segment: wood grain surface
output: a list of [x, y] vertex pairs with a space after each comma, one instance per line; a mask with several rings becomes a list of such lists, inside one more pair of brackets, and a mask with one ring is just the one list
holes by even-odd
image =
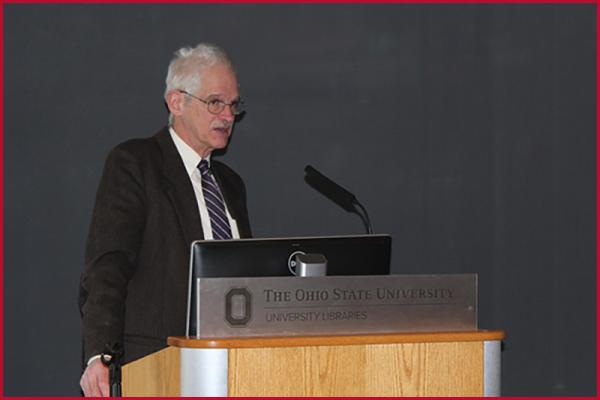
[[229, 396], [483, 396], [483, 342], [439, 343], [407, 343], [380, 345], [316, 346], [302, 347], [279, 347], [258, 349], [246, 348], [229, 350]]
[[169, 347], [123, 366], [122, 371], [122, 391], [123, 396], [180, 396], [180, 348]]

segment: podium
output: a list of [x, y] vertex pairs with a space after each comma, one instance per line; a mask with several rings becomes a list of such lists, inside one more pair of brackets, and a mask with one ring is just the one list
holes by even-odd
[[476, 331], [402, 333], [324, 336], [308, 336], [202, 339], [179, 337], [168, 337], [169, 347], [123, 366], [123, 396], [401, 396], [500, 396], [500, 345], [505, 333], [501, 331], [474, 330]]
[[295, 277], [249, 277], [213, 278], [197, 277], [190, 280], [190, 294], [187, 337], [168, 337], [166, 348], [123, 367], [123, 394], [127, 396], [400, 396], [500, 396], [500, 350], [504, 332], [480, 330], [477, 326], [477, 276], [473, 274], [441, 275], [333, 276], [303, 278]]

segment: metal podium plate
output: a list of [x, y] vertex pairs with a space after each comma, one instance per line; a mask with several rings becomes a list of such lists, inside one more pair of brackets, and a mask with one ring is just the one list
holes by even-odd
[[477, 274], [460, 274], [453, 275], [336, 276], [316, 277], [201, 278], [197, 280], [196, 315], [192, 315], [199, 329], [195, 336], [200, 338], [264, 336], [326, 335], [434, 331], [464, 331], [477, 329]]

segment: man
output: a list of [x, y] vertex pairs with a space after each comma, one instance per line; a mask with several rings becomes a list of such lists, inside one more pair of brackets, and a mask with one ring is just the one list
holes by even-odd
[[242, 104], [232, 63], [222, 50], [212, 45], [200, 44], [194, 48], [181, 48], [170, 64], [166, 80], [165, 101], [170, 112], [169, 125], [153, 137], [128, 141], [117, 146], [108, 156], [98, 191], [86, 248], [86, 266], [82, 275], [79, 300], [83, 323], [84, 359], [88, 362], [80, 382], [85, 396], [105, 396], [109, 394], [107, 369], [99, 358], [107, 347], [118, 343], [123, 345], [125, 363], [166, 347], [167, 335], [184, 335], [190, 243], [198, 239], [225, 239], [251, 236], [246, 203], [245, 187], [240, 177], [224, 164], [211, 159], [211, 152], [227, 147], [236, 117], [242, 112]]

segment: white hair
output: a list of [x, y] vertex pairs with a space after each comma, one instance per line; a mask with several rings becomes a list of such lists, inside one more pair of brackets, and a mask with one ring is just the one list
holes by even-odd
[[[174, 90], [183, 90], [189, 93], [196, 93], [200, 89], [202, 74], [205, 69], [217, 64], [225, 64], [234, 71], [233, 64], [225, 52], [220, 48], [214, 45], [206, 43], [201, 43], [193, 48], [186, 46], [176, 51], [174, 57], [171, 61], [168, 68], [167, 76], [165, 81], [166, 85], [164, 97], [167, 101], [167, 95]], [[169, 114], [169, 126], [172, 122], [172, 116]]]

